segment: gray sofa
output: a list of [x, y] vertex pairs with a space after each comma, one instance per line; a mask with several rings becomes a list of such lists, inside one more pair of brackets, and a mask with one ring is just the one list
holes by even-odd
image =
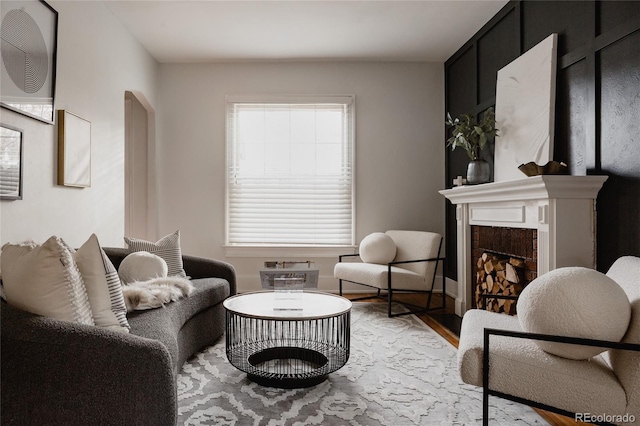
[[[184, 268], [196, 288], [189, 297], [157, 309], [130, 313], [128, 319], [131, 329], [129, 334], [37, 316], [12, 307], [1, 301], [1, 420], [3, 425], [83, 425], [87, 424], [140, 425], [175, 425], [177, 418], [177, 393], [176, 376], [184, 362], [198, 350], [214, 343], [224, 332], [225, 315], [222, 300], [236, 293], [235, 271], [232, 266], [223, 262], [190, 256], [183, 256]], [[117, 269], [127, 253], [127, 249], [104, 248]]]

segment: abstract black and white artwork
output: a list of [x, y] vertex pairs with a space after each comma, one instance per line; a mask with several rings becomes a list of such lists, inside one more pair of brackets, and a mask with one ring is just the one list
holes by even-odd
[[58, 13], [44, 1], [36, 0], [7, 1], [3, 0], [0, 4], [1, 17], [0, 26], [1, 46], [0, 44], [2, 92], [0, 96], [0, 106], [51, 124], [54, 120], [54, 104], [56, 59], [57, 27]]

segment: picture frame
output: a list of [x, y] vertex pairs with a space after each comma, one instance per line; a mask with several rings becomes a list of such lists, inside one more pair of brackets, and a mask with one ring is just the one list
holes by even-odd
[[3, 0], [0, 4], [0, 16], [2, 28], [0, 54], [0, 78], [2, 82], [2, 92], [0, 96], [0, 106], [24, 115], [50, 124], [54, 124], [56, 74], [58, 12], [43, 0]]
[[91, 122], [68, 111], [64, 110], [58, 110], [58, 184], [63, 186], [78, 187], [82, 188], [91, 186]]
[[0, 199], [5, 200], [21, 200], [23, 197], [23, 166], [24, 162], [23, 157], [24, 143], [22, 130], [6, 124], [0, 123]]

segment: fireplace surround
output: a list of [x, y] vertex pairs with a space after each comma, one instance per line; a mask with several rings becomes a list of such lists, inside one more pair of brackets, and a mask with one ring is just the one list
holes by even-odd
[[[456, 206], [457, 256], [457, 292], [454, 311], [460, 316], [473, 307], [473, 295], [475, 279], [475, 260], [472, 252], [473, 226], [500, 228], [531, 229], [535, 231], [536, 248], [533, 254], [536, 260], [536, 276], [560, 267], [573, 266], [595, 267], [596, 216], [595, 205], [596, 196], [608, 176], [574, 176], [542, 175], [510, 181], [456, 187], [439, 192]], [[494, 231], [496, 237], [502, 234]]]

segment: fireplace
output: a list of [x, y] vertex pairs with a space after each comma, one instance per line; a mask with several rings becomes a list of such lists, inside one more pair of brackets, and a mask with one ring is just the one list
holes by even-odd
[[515, 299], [529, 282], [537, 277], [537, 232], [533, 229], [471, 225], [471, 232], [472, 237], [471, 248], [472, 265], [475, 282], [472, 290], [474, 295], [473, 307], [509, 314], [516, 314]]
[[[543, 175], [511, 181], [457, 187], [439, 192], [456, 206], [457, 240], [446, 244], [457, 244], [457, 285], [447, 286], [457, 289], [455, 306], [456, 314], [461, 316], [475, 305], [476, 264], [479, 257], [486, 251], [524, 259], [523, 279], [525, 284], [536, 277], [556, 268], [566, 266], [595, 267], [595, 202], [597, 195], [607, 176], [573, 176]], [[532, 236], [530, 243], [523, 242], [528, 235]], [[480, 246], [474, 247], [472, 242], [476, 238]], [[520, 253], [508, 253], [516, 249]]]

